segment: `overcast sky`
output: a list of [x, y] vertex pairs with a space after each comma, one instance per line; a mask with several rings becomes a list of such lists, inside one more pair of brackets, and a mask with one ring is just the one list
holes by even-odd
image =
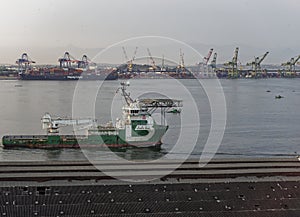
[[[51, 55], [58, 55], [53, 50], [68, 47], [73, 46], [81, 48], [104, 48], [116, 42], [132, 37], [148, 35], [158, 35], [170, 37], [193, 45], [198, 44], [203, 44], [211, 46], [220, 46], [241, 45], [241, 50], [243, 45], [255, 48], [266, 49], [292, 49], [291, 56], [296, 55], [300, 46], [300, 30], [299, 26], [300, 16], [300, 0], [208, 0], [204, 1], [200, 0], [25, 0], [2, 0], [0, 8], [0, 24], [1, 30], [0, 39], [0, 62], [12, 63], [24, 51], [28, 51], [37, 58], [44, 57], [43, 61], [51, 62], [50, 57], [46, 55], [48, 49], [52, 51]], [[227, 57], [231, 56], [235, 46], [232, 46], [232, 52], [225, 55]], [[57, 56], [51, 58], [56, 60]]]

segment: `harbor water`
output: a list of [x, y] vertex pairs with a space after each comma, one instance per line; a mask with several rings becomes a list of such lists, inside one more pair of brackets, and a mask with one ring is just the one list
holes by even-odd
[[[300, 106], [300, 92], [299, 79], [239, 79], [235, 80], [219, 80], [225, 95], [226, 105], [223, 109], [227, 111], [226, 125], [223, 138], [215, 156], [223, 158], [228, 157], [290, 157], [300, 155], [300, 116], [299, 112]], [[168, 158], [176, 159], [189, 154], [189, 158], [198, 159], [203, 154], [203, 148], [206, 143], [211, 126], [211, 113], [210, 100], [201, 85], [195, 80], [178, 80], [180, 88], [176, 88], [171, 80], [157, 79], [142, 79], [133, 81], [128, 90], [145, 90], [144, 97], [165, 97], [161, 91], [153, 92], [146, 90], [156, 87], [171, 91], [173, 97], [183, 100], [182, 114], [166, 114], [166, 120], [170, 127], [163, 140], [163, 144], [160, 150], [129, 148], [110, 151], [104, 150], [90, 150], [93, 154], [97, 155], [102, 159], [109, 160], [114, 154], [130, 160], [141, 159], [151, 160], [159, 158], [169, 153]], [[55, 116], [72, 117], [77, 81], [35, 81], [1, 80], [0, 85], [0, 136], [7, 135], [31, 135], [46, 134], [41, 128], [41, 118], [46, 111]], [[42, 150], [36, 149], [4, 149], [0, 146], [0, 161], [84, 160], [85, 158], [80, 149]], [[102, 124], [116, 117], [111, 112], [121, 110], [121, 97], [116, 97], [116, 91], [121, 81], [105, 81], [99, 91], [95, 100], [95, 118]], [[190, 138], [190, 134], [198, 123], [199, 130], [196, 142], [192, 152], [185, 150], [186, 144], [179, 144], [180, 148], [174, 151], [174, 146], [178, 140], [181, 127], [185, 128], [186, 137]], [[197, 115], [189, 110], [192, 102], [196, 104], [200, 121], [196, 121], [191, 124], [185, 124], [180, 118], [196, 119]], [[99, 82], [91, 81], [79, 81], [84, 83], [87, 100], [90, 96], [89, 91]], [[61, 133], [68, 134], [72, 133], [72, 127], [61, 129]], [[185, 89], [191, 96], [193, 100], [185, 98], [189, 95], [182, 94], [181, 89]], [[280, 99], [275, 99], [279, 95], [284, 97]], [[160, 121], [156, 112], [154, 116]], [[82, 106], [86, 103], [83, 99]]]

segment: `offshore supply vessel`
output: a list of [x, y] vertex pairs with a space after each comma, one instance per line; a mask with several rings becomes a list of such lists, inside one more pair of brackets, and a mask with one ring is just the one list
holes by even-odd
[[69, 52], [65, 52], [64, 56], [58, 59], [59, 63], [60, 63], [59, 67], [41, 67], [37, 68], [35, 67], [31, 67], [31, 64], [36, 62], [30, 59], [26, 53], [22, 54], [21, 58], [16, 61], [18, 65], [19, 69], [19, 76], [21, 80], [82, 80], [115, 80], [119, 77], [117, 73], [113, 68], [107, 69], [97, 69], [96, 64], [91, 62], [86, 55], [83, 55], [82, 60], [78, 60], [72, 57]]
[[[105, 125], [98, 125], [95, 120], [89, 119], [64, 119], [60, 118], [53, 120], [49, 114], [45, 114], [42, 119], [42, 124], [44, 129], [47, 129], [47, 135], [11, 135], [3, 136], [2, 141], [4, 148], [42, 148], [46, 149], [61, 148], [78, 148], [109, 147], [116, 148], [133, 146], [134, 147], [158, 147], [162, 144], [161, 140], [169, 127], [164, 123], [157, 124], [152, 115], [157, 109], [161, 109], [162, 123], [165, 119], [164, 115], [169, 109], [182, 107], [182, 100], [166, 99], [139, 99], [133, 100], [126, 91], [126, 87], [130, 84], [126, 82], [122, 82], [118, 91], [120, 90], [125, 100], [125, 104], [122, 109], [123, 115], [121, 119], [117, 119], [115, 124], [111, 123], [111, 122]], [[82, 135], [78, 136], [72, 135], [59, 135], [58, 128], [67, 125], [89, 125], [87, 129], [87, 135]]]

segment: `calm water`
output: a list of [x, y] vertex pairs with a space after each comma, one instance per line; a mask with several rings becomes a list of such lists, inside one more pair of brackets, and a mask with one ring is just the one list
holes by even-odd
[[[300, 92], [299, 79], [270, 79], [266, 80], [222, 80], [221, 83], [226, 97], [227, 123], [223, 139], [216, 155], [218, 157], [272, 157], [293, 156], [300, 152], [300, 136], [299, 132], [300, 126]], [[195, 127], [200, 127], [198, 139], [190, 156], [192, 158], [199, 158], [209, 133], [211, 117], [209, 101], [203, 89], [195, 80], [180, 80], [181, 84], [168, 80], [137, 80], [131, 82], [130, 91], [138, 92], [137, 96], [148, 97], [160, 97], [165, 96], [182, 99], [184, 106], [182, 115], [167, 114], [166, 118], [170, 128], [163, 140], [164, 143], [161, 150], [136, 149], [124, 149], [113, 152], [102, 150], [91, 151], [90, 153], [98, 156], [102, 159], [109, 159], [115, 154], [128, 159], [154, 159], [169, 153], [168, 158], [179, 158], [188, 154], [189, 144], [189, 138], [193, 137]], [[74, 92], [77, 82], [49, 81], [0, 81], [0, 136], [18, 134], [42, 134], [46, 133], [41, 129], [40, 119], [45, 112], [59, 116], [72, 116], [72, 107]], [[27, 149], [7, 150], [0, 148], [0, 161], [35, 160], [80, 160], [85, 158], [80, 150], [31, 150]], [[113, 119], [119, 115], [122, 98], [115, 93], [120, 81], [108, 81], [101, 87], [97, 96], [94, 106], [96, 110], [95, 117], [102, 123]], [[82, 90], [84, 96], [79, 105], [84, 109], [95, 88], [100, 83], [85, 81]], [[180, 148], [174, 150], [174, 146], [179, 138], [181, 125], [185, 128], [185, 144], [179, 144]], [[192, 108], [194, 102], [197, 106], [200, 123], [196, 121], [189, 124], [180, 119], [184, 117], [189, 121], [198, 118]], [[72, 133], [72, 128], [61, 129], [61, 133]], [[279, 94], [285, 97], [281, 99], [274, 99]], [[153, 115], [160, 122], [159, 114]], [[189, 97], [188, 92], [194, 97]]]

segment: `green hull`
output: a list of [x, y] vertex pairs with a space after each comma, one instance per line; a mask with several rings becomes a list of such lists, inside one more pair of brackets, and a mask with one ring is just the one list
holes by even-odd
[[169, 127], [156, 124], [155, 129], [155, 133], [149, 138], [147, 138], [147, 135], [139, 135], [144, 133], [140, 130], [139, 132], [132, 130], [132, 138], [146, 138], [144, 139], [136, 139], [136, 141], [127, 141], [125, 137], [125, 130], [117, 130], [113, 129], [107, 130], [99, 130], [93, 133], [98, 133], [99, 135], [80, 136], [70, 135], [42, 135], [20, 136], [3, 136], [2, 141], [4, 148], [39, 148], [44, 149], [67, 148], [80, 148], [115, 147], [128, 147], [132, 146], [137, 147], [146, 147], [157, 146], [161, 145], [161, 139]]

